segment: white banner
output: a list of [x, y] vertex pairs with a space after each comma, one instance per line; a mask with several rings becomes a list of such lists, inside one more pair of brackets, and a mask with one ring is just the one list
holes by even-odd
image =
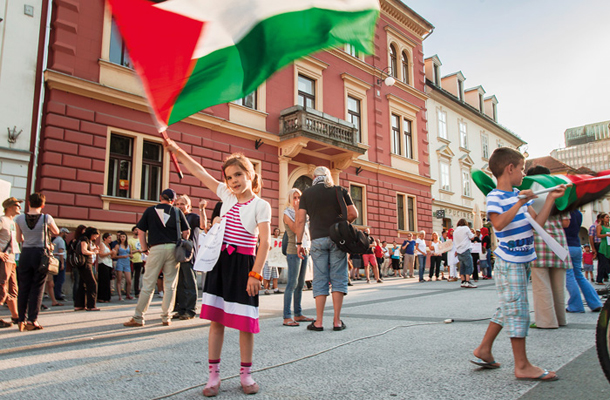
[[543, 240], [556, 255], [564, 262], [569, 253], [568, 249], [565, 248], [560, 244], [540, 226], [528, 212], [526, 212], [525, 216], [528, 221]]
[[199, 245], [197, 256], [193, 269], [197, 271], [206, 272], [211, 271], [217, 262], [220, 255], [223, 242], [226, 225], [226, 219], [221, 217], [221, 222], [213, 225], [206, 235], [200, 234]]

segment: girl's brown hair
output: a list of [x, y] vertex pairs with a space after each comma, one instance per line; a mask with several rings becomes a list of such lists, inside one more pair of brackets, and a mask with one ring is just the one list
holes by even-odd
[[[223, 175], [225, 175], [225, 170], [230, 166], [236, 166], [247, 173], [249, 177], [252, 182], [252, 191], [256, 194], [258, 194], [262, 188], [262, 180], [256, 172], [252, 163], [244, 154], [240, 153], [234, 153], [226, 159], [222, 167]], [[226, 176], [225, 181], [226, 183]]]

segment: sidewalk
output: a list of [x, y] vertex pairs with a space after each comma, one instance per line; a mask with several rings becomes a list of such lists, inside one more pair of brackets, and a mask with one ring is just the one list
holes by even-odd
[[[254, 377], [262, 388], [256, 399], [521, 399], [549, 399], [576, 398], [580, 400], [610, 398], [610, 387], [594, 354], [596, 313], [568, 314], [569, 326], [556, 330], [529, 330], [528, 354], [533, 363], [559, 372], [560, 381], [539, 383], [516, 381], [512, 373], [512, 354], [508, 337], [501, 333], [493, 355], [504, 366], [496, 370], [479, 369], [468, 362], [473, 348], [479, 343], [497, 303], [493, 281], [479, 281], [478, 289], [461, 289], [458, 282], [435, 282], [417, 283], [415, 279], [387, 278], [384, 284], [356, 282], [345, 299], [342, 318], [348, 328], [340, 332], [332, 331], [332, 310], [329, 299], [323, 332], [306, 331], [304, 323], [299, 327], [282, 327], [283, 295], [260, 295], [261, 333], [255, 336]], [[73, 312], [70, 303], [41, 313], [39, 320], [45, 329], [37, 332], [19, 332], [14, 328], [0, 329], [0, 398], [5, 399], [202, 399], [201, 391], [207, 378], [207, 343], [208, 323], [202, 320], [174, 321], [170, 327], [162, 327], [160, 317], [160, 299], [154, 298], [144, 328], [125, 328], [121, 326], [134, 312], [135, 301], [101, 304], [102, 312]], [[221, 363], [222, 386], [218, 399], [244, 398], [239, 383], [239, 357], [238, 332], [227, 328]], [[303, 297], [304, 315], [315, 317], [313, 293], [305, 290]]]

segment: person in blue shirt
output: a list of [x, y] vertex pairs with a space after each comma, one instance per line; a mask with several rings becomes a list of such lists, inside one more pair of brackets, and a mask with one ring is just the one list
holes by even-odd
[[403, 272], [402, 276], [405, 278], [414, 278], [414, 269], [415, 253], [414, 255], [415, 247], [415, 239], [414, 241], [412, 233], [407, 233], [406, 238], [401, 247], [401, 251], [403, 254]]

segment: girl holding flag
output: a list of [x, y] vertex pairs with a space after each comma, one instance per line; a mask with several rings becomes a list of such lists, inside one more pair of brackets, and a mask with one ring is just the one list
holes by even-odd
[[[260, 177], [254, 170], [252, 163], [242, 154], [234, 154], [225, 160], [222, 170], [225, 179], [222, 183], [213, 178], [205, 169], [170, 139], [166, 139], [165, 145], [192, 174], [199, 179], [223, 201], [221, 216], [227, 219], [221, 254], [216, 264], [207, 274], [203, 290], [201, 318], [211, 320], [208, 343], [209, 365], [209, 379], [203, 391], [204, 396], [209, 397], [218, 395], [220, 384], [219, 367], [225, 327], [231, 327], [240, 331], [240, 351], [241, 359], [240, 380], [244, 393], [253, 394], [258, 392], [259, 386], [251, 377], [254, 334], [260, 331], [258, 321], [258, 296], [262, 279], [261, 273], [269, 250], [271, 209], [269, 204], [257, 196], [262, 186]], [[258, 239], [260, 243], [257, 253], [256, 246]]]

